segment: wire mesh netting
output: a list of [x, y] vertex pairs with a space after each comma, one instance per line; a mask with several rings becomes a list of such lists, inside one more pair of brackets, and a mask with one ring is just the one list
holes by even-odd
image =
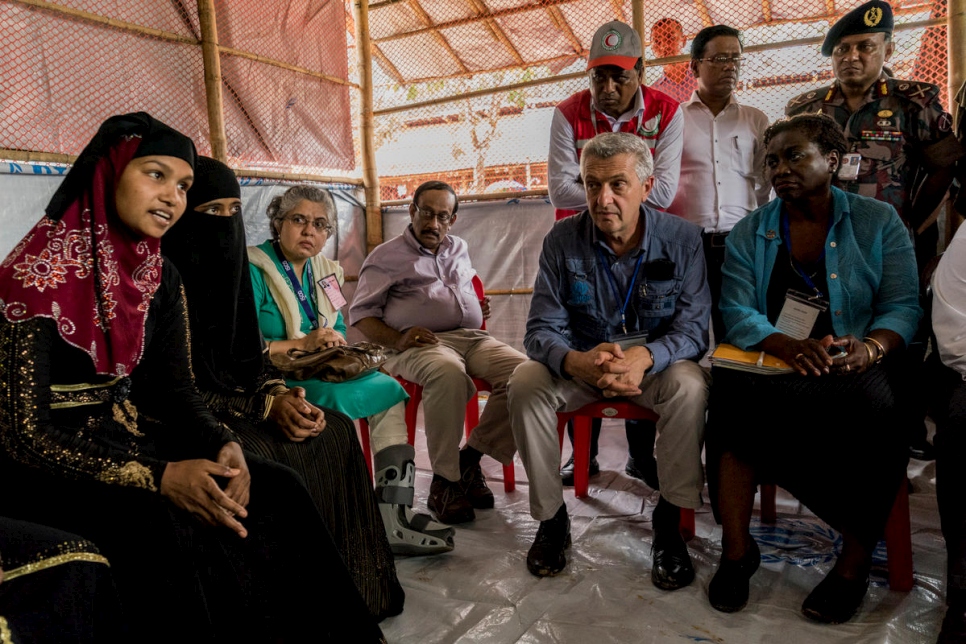
[[[632, 2], [617, 0], [413, 0], [370, 3], [377, 161], [383, 201], [408, 197], [423, 180], [442, 177], [464, 194], [547, 188], [546, 160], [553, 107], [572, 94], [588, 87], [586, 59], [594, 30], [611, 19], [632, 23]], [[832, 23], [863, 0], [830, 1], [822, 0], [684, 0], [643, 4], [645, 81], [680, 100], [689, 100], [695, 83], [687, 64], [692, 37], [704, 27], [723, 23], [741, 29], [745, 51], [737, 99], [764, 111], [772, 120], [782, 116], [787, 102], [798, 95], [833, 82], [831, 62], [820, 54], [820, 43]], [[935, 24], [945, 20], [946, 0], [915, 0], [893, 3], [896, 15], [895, 52], [887, 65], [897, 78], [926, 81], [940, 85], [947, 106], [946, 28]]]
[[[198, 3], [194, 0], [163, 2], [100, 0], [67, 0], [47, 4], [31, 0], [0, 0], [0, 49], [4, 62], [4, 81], [0, 89], [0, 147], [12, 150], [77, 155], [103, 120], [112, 114], [144, 110], [191, 136], [203, 154], [211, 154]], [[220, 51], [224, 118], [230, 164], [237, 167], [291, 172], [352, 174], [357, 166], [350, 115], [345, 6], [325, 0], [296, 0], [281, 3], [250, 0], [217, 0], [213, 3]]]

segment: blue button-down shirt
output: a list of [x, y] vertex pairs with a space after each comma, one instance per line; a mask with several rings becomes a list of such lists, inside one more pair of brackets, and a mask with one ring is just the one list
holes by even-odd
[[[621, 310], [639, 258], [643, 257], [625, 314], [628, 333], [647, 331], [647, 345], [654, 357], [654, 365], [649, 373], [659, 372], [677, 360], [699, 360], [708, 349], [711, 300], [707, 280], [700, 228], [682, 219], [641, 205], [641, 220], [646, 225], [639, 246], [617, 258], [605, 243], [588, 212], [558, 221], [545, 238], [531, 304], [524, 342], [529, 358], [545, 363], [558, 377], [568, 377], [563, 371], [563, 361], [569, 350], [585, 351], [622, 333]], [[605, 268], [605, 261], [613, 273], [617, 284], [612, 284]]]

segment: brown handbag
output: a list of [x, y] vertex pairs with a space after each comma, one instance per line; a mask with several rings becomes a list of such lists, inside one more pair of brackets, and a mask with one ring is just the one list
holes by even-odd
[[328, 382], [342, 382], [354, 379], [378, 369], [388, 358], [386, 349], [380, 345], [367, 342], [362, 342], [354, 344], [306, 351], [293, 348], [284, 353], [271, 355], [272, 364], [288, 379], [297, 380], [305, 380], [313, 378]]

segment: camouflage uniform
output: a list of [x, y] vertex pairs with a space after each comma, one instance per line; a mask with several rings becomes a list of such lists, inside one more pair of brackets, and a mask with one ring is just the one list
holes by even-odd
[[836, 182], [844, 190], [877, 199], [893, 205], [904, 221], [915, 225], [931, 213], [919, 213], [918, 217], [912, 214], [912, 203], [916, 187], [932, 167], [942, 167], [943, 163], [935, 148], [928, 147], [951, 135], [951, 117], [939, 102], [939, 88], [933, 84], [893, 79], [883, 75], [871, 87], [864, 103], [855, 113], [850, 112], [845, 96], [838, 88], [838, 83], [805, 93], [791, 100], [786, 107], [786, 115], [821, 112], [830, 116], [842, 126], [850, 145], [850, 152], [862, 154], [857, 180]]

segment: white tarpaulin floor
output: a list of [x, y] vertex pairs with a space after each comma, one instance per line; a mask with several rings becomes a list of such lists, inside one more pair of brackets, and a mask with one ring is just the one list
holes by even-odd
[[[397, 559], [398, 573], [408, 595], [404, 613], [381, 624], [390, 643], [428, 644], [459, 642], [512, 643], [655, 643], [664, 642], [761, 643], [935, 643], [944, 610], [943, 600], [945, 555], [935, 498], [934, 463], [911, 461], [909, 475], [914, 489], [910, 497], [916, 587], [909, 593], [892, 592], [885, 581], [885, 545], [880, 545], [870, 590], [857, 616], [846, 625], [828, 626], [812, 623], [799, 612], [803, 599], [831, 567], [840, 542], [836, 534], [780, 489], [776, 526], [753, 522], [752, 531], [763, 552], [763, 564], [752, 580], [749, 606], [731, 615], [717, 612], [707, 602], [707, 587], [718, 563], [721, 533], [706, 505], [696, 516], [696, 537], [688, 544], [698, 576], [690, 587], [672, 592], [659, 591], [650, 581], [652, 532], [650, 516], [659, 494], [623, 473], [626, 450], [622, 421], [606, 420], [601, 438], [600, 475], [591, 478], [590, 497], [577, 501], [571, 487], [564, 490], [572, 522], [573, 545], [566, 570], [554, 578], [538, 579], [527, 572], [525, 558], [538, 526], [529, 515], [526, 476], [519, 462], [516, 468], [517, 490], [506, 495], [502, 485], [502, 468], [493, 460], [484, 457], [484, 469], [496, 497], [496, 509], [477, 511], [476, 521], [457, 528], [455, 551], [435, 557]], [[417, 508], [424, 512], [431, 476], [421, 425], [417, 438]]]

